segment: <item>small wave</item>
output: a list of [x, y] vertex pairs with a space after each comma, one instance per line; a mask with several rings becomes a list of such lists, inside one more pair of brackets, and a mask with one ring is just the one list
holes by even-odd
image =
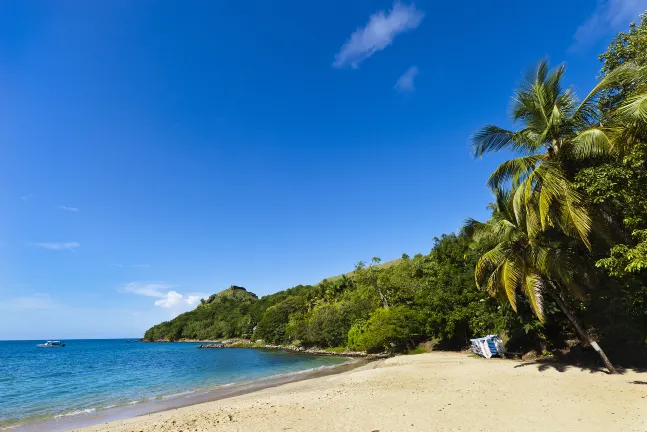
[[64, 417], [68, 417], [85, 414], [88, 414], [96, 411], [96, 408], [87, 408], [89, 409], [78, 410], [67, 413], [65, 413], [54, 416], [55, 419], [63, 418]]
[[161, 399], [166, 399], [178, 397], [187, 395], [195, 393], [195, 391], [193, 390], [188, 390], [190, 391], [186, 391], [178, 393], [161, 396]]
[[281, 378], [288, 378], [292, 376], [298, 376], [304, 374], [310, 374], [319, 371], [338, 368], [342, 366], [354, 364], [358, 361], [354, 359], [350, 359], [342, 363], [330, 365], [325, 365], [307, 369], [287, 372], [280, 373], [250, 380], [236, 383], [232, 383], [228, 385], [247, 383], [260, 382], [270, 381], [275, 380]]

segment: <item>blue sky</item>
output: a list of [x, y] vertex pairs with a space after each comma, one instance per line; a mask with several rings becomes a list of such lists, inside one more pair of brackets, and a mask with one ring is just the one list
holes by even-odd
[[525, 71], [545, 55], [555, 64], [567, 62], [567, 80], [580, 95], [592, 86], [600, 67], [597, 57], [613, 35], [646, 8], [643, 1], [627, 0], [517, 2], [441, 2], [339, 1], [311, 2], [173, 2], [169, 1], [53, 2], [6, 1], [0, 4], [0, 264], [0, 339], [141, 336], [147, 327], [193, 307], [198, 299], [236, 283], [261, 295], [351, 270], [356, 262], [378, 256], [386, 260], [430, 251], [434, 236], [457, 230], [466, 216], [485, 218], [489, 195], [484, 182], [503, 154], [475, 161], [469, 154], [469, 134], [487, 122], [510, 126], [506, 114], [511, 92]]

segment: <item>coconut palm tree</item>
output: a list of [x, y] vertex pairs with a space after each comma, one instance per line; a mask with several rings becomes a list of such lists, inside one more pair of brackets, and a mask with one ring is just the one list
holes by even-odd
[[[519, 131], [510, 131], [490, 124], [475, 133], [472, 138], [474, 155], [480, 157], [486, 153], [507, 149], [523, 155], [505, 162], [498, 167], [490, 177], [488, 182], [493, 191], [510, 185], [524, 194], [523, 204], [529, 211], [531, 196], [538, 202], [534, 209], [542, 229], [555, 226], [569, 235], [576, 235], [590, 248], [589, 235], [593, 226], [591, 214], [585, 197], [574, 188], [571, 182], [581, 161], [623, 148], [622, 144], [627, 142], [626, 127], [619, 123], [620, 116], [599, 111], [597, 101], [604, 92], [622, 82], [632, 81], [638, 85], [647, 79], [644, 69], [628, 63], [609, 73], [580, 103], [571, 90], [562, 88], [561, 82], [565, 69], [563, 65], [551, 71], [547, 61], [543, 60], [526, 78], [522, 85], [514, 93], [511, 109], [512, 120], [523, 124]], [[630, 100], [631, 105], [618, 108], [617, 112], [636, 111], [645, 113], [644, 99]]]
[[569, 295], [581, 296], [582, 265], [578, 262], [578, 256], [564, 240], [557, 242], [552, 233], [541, 229], [541, 225], [536, 211], [526, 212], [526, 205], [534, 207], [539, 205], [540, 194], [535, 193], [528, 200], [523, 189], [519, 188], [513, 191], [497, 190], [495, 203], [491, 204], [492, 218], [484, 223], [469, 219], [462, 229], [474, 242], [494, 246], [479, 259], [475, 269], [475, 276], [477, 287], [486, 287], [489, 293], [503, 301], [508, 301], [514, 310], [517, 311], [517, 295], [520, 291], [528, 298], [531, 308], [540, 321], [544, 322], [544, 298], [547, 294], [552, 297], [571, 322], [584, 342], [590, 344], [599, 354], [610, 373], [617, 372], [603, 351], [579, 322], [565, 300]]

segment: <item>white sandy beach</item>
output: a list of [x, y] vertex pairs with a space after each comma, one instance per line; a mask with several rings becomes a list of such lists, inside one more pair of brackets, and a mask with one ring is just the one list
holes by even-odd
[[557, 431], [647, 431], [647, 374], [631, 371], [615, 376], [574, 367], [544, 368], [537, 364], [500, 360], [486, 360], [459, 353], [431, 353], [418, 355], [397, 357], [373, 363], [345, 373], [292, 383], [235, 397], [90, 427], [82, 431], [178, 431], [381, 431]]

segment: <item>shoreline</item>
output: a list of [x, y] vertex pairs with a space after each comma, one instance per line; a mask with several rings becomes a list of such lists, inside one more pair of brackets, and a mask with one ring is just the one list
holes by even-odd
[[394, 357], [365, 365], [342, 373], [302, 380], [218, 400], [88, 427], [82, 432], [204, 432], [213, 430], [254, 432], [355, 430], [370, 431], [407, 431], [416, 430], [439, 431], [518, 431], [521, 424], [524, 431], [568, 430], [574, 432], [587, 432], [593, 430], [643, 430], [647, 424], [647, 388], [641, 383], [647, 383], [647, 374], [629, 370], [622, 375], [611, 375], [561, 364], [546, 365], [542, 363], [476, 358], [464, 354], [436, 352], [425, 354]]
[[200, 343], [199, 349], [221, 349], [234, 348], [257, 349], [277, 350], [316, 356], [334, 356], [358, 358], [363, 358], [371, 360], [383, 359], [393, 357], [394, 354], [382, 352], [380, 353], [369, 353], [361, 351], [325, 349], [314, 347], [305, 347], [293, 345], [279, 345], [267, 344], [263, 342], [253, 342], [247, 339], [213, 340], [202, 340], [183, 339], [175, 341], [162, 340], [148, 341], [142, 340], [143, 343]]
[[1, 427], [0, 431], [4, 430], [16, 432], [62, 431], [90, 427], [94, 425], [139, 417], [239, 396], [258, 391], [320, 377], [344, 373], [366, 365], [374, 361], [370, 359], [354, 358], [338, 355], [349, 360], [337, 365], [270, 376], [249, 381], [241, 381], [206, 389], [200, 389], [173, 395], [165, 395], [153, 399], [118, 406], [87, 410], [76, 415], [59, 416], [42, 420], [28, 420], [23, 423], [12, 424]]

